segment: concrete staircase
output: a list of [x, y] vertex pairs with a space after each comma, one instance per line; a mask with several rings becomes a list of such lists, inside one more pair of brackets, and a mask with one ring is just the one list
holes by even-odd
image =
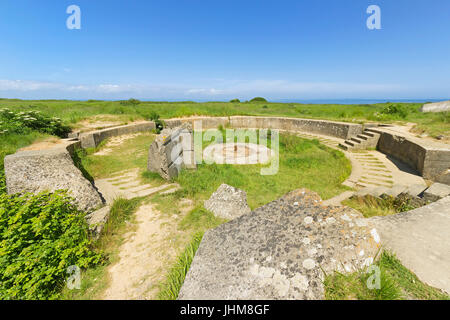
[[363, 133], [357, 135], [346, 140], [342, 143], [338, 144], [340, 148], [348, 151], [353, 150], [361, 150], [371, 148], [376, 148], [379, 138], [380, 138], [380, 134], [369, 128], [363, 131]]

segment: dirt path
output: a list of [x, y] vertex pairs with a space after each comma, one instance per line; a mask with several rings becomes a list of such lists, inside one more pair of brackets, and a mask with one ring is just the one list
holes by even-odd
[[[168, 269], [178, 253], [177, 249], [176, 238], [183, 233], [177, 230], [178, 219], [177, 216], [167, 216], [160, 213], [150, 204], [145, 204], [140, 207], [135, 214], [134, 226], [134, 230], [124, 235], [125, 240], [119, 249], [119, 261], [108, 269], [108, 275], [110, 280], [109, 286], [104, 293], [103, 299], [108, 300], [116, 300], [120, 299], [129, 300], [156, 299], [158, 291], [158, 284], [165, 279]], [[190, 202], [183, 211], [186, 212], [190, 209]]]

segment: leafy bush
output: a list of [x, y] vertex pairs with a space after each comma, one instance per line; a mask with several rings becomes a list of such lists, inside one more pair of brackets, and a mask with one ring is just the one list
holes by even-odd
[[84, 268], [97, 264], [102, 261], [102, 256], [90, 249], [91, 241], [88, 237], [88, 227], [83, 213], [76, 208], [71, 198], [67, 196], [65, 191], [60, 190], [53, 193], [43, 192], [36, 195], [26, 194], [21, 196], [17, 195], [0, 195], [0, 299], [56, 299], [68, 275], [67, 268], [73, 265]]
[[406, 118], [409, 112], [404, 106], [398, 104], [396, 105], [391, 105], [387, 106], [381, 110], [381, 112], [382, 114], [398, 116], [402, 118]]
[[0, 195], [5, 194], [7, 192], [6, 187], [5, 175], [4, 170], [2, 167], [0, 170]]
[[238, 99], [234, 99], [230, 100], [230, 103], [240, 103], [240, 100]]
[[250, 102], [268, 102], [265, 98], [261, 97], [256, 97], [252, 99], [251, 98]]
[[13, 112], [6, 108], [0, 110], [0, 135], [11, 134], [27, 134], [34, 130], [43, 133], [65, 137], [71, 130], [70, 128], [62, 123], [61, 119], [53, 117], [49, 117], [40, 113], [39, 111]]
[[153, 111], [150, 115], [150, 120], [154, 122], [155, 122], [155, 130], [158, 135], [163, 129], [164, 127], [164, 124], [162, 120], [160, 120], [160, 115]]
[[128, 100], [126, 100], [120, 101], [121, 106], [122, 105], [131, 105], [135, 106], [141, 103], [141, 101], [137, 99], [131, 98]]

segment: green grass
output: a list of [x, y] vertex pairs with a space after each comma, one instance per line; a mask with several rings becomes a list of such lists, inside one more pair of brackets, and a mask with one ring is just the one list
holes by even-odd
[[403, 266], [397, 258], [391, 253], [384, 251], [381, 256], [375, 264], [380, 268], [381, 274], [380, 289], [369, 289], [366, 282], [373, 273], [367, 273], [367, 269], [362, 269], [356, 272], [348, 274], [344, 274], [337, 272], [330, 275], [326, 275], [324, 282], [325, 294], [325, 298], [329, 300], [392, 300], [409, 299], [432, 300], [448, 300], [449, 296], [440, 291], [425, 284], [420, 281], [417, 276]]
[[323, 199], [328, 199], [348, 189], [340, 184], [349, 176], [351, 169], [350, 163], [343, 153], [320, 144], [318, 140], [308, 140], [296, 136], [281, 134], [280, 139], [280, 152], [279, 170], [277, 174], [264, 176], [260, 174], [261, 165], [236, 165], [204, 164], [198, 165], [197, 170], [184, 170], [175, 180], [182, 186], [186, 196], [197, 201], [205, 200], [223, 183], [245, 190], [247, 194], [249, 206], [253, 209], [272, 201], [292, 190], [304, 187], [319, 193]]
[[158, 294], [158, 298], [161, 300], [176, 300], [182, 285], [183, 285], [186, 275], [191, 265], [193, 259], [203, 237], [203, 233], [199, 232], [194, 235], [192, 240], [187, 246], [183, 252], [178, 256], [176, 262], [170, 270], [165, 281], [161, 284], [159, 293]]
[[151, 133], [142, 133], [137, 136], [128, 140], [124, 141], [121, 145], [114, 147], [114, 152], [104, 155], [96, 155], [95, 152], [100, 151], [107, 145], [107, 141], [105, 141], [99, 146], [95, 150], [91, 149], [80, 155], [81, 160], [81, 164], [92, 177], [96, 179], [103, 178], [111, 178], [114, 174], [129, 169], [138, 168], [145, 170], [147, 164], [148, 150], [155, 137], [155, 135]]
[[142, 198], [136, 198], [129, 200], [122, 198], [116, 198], [111, 207], [110, 216], [99, 238], [94, 244], [94, 248], [106, 256], [106, 263], [83, 271], [81, 275], [81, 288], [70, 290], [66, 287], [62, 290], [61, 299], [66, 300], [86, 300], [97, 299], [99, 294], [108, 286], [107, 272], [107, 268], [118, 259], [117, 257], [118, 249], [123, 240], [122, 235], [127, 231], [126, 222], [133, 219], [133, 214], [142, 202]]
[[450, 131], [450, 113], [422, 113], [418, 111], [422, 104], [414, 103], [398, 103], [406, 109], [407, 113], [405, 119], [396, 114], [381, 114], [382, 110], [392, 103], [349, 105], [327, 104], [274, 103], [267, 102], [255, 103], [208, 102], [202, 103], [188, 102], [142, 102], [138, 105], [128, 104], [122, 104], [118, 101], [80, 101], [58, 100], [32, 100], [0, 99], [0, 108], [7, 107], [13, 110], [25, 111], [30, 110], [39, 110], [51, 116], [59, 117], [67, 123], [73, 125], [80, 121], [96, 115], [112, 115], [121, 122], [125, 122], [143, 119], [150, 119], [153, 112], [166, 119], [176, 117], [200, 115], [221, 116], [244, 115], [269, 116], [282, 116], [304, 118], [325, 119], [354, 122], [372, 121], [387, 122], [414, 122], [418, 124], [418, 130], [424, 130], [434, 137], [441, 134], [448, 136]]
[[395, 198], [390, 196], [375, 197], [370, 195], [366, 195], [364, 196], [352, 197], [343, 201], [342, 204], [348, 206], [357, 210], [362, 213], [364, 217], [368, 218], [376, 216], [384, 216], [412, 210], [419, 207], [419, 204], [415, 204], [410, 201], [410, 199], [402, 197]]
[[42, 140], [52, 136], [34, 131], [26, 135], [16, 134], [12, 134], [4, 135], [0, 136], [0, 167], [3, 168], [4, 160], [4, 156], [15, 153], [19, 149], [27, 146], [33, 143], [33, 142]]

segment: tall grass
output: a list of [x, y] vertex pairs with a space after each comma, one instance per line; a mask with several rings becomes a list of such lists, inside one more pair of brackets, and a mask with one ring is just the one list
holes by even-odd
[[178, 256], [176, 262], [169, 272], [166, 279], [162, 284], [159, 291], [158, 295], [158, 299], [163, 300], [177, 300], [179, 292], [183, 284], [196, 252], [201, 242], [203, 236], [203, 232], [197, 232], [193, 237], [193, 238], [182, 253]]
[[416, 275], [403, 266], [393, 253], [384, 251], [379, 259], [374, 264], [380, 268], [381, 274], [380, 289], [369, 289], [367, 285], [367, 280], [372, 274], [367, 272], [366, 268], [357, 271], [353, 273], [345, 274], [337, 272], [326, 276], [324, 280], [325, 298], [331, 300], [389, 300], [412, 299], [437, 300], [448, 300], [449, 296], [437, 289], [431, 287], [421, 282]]

